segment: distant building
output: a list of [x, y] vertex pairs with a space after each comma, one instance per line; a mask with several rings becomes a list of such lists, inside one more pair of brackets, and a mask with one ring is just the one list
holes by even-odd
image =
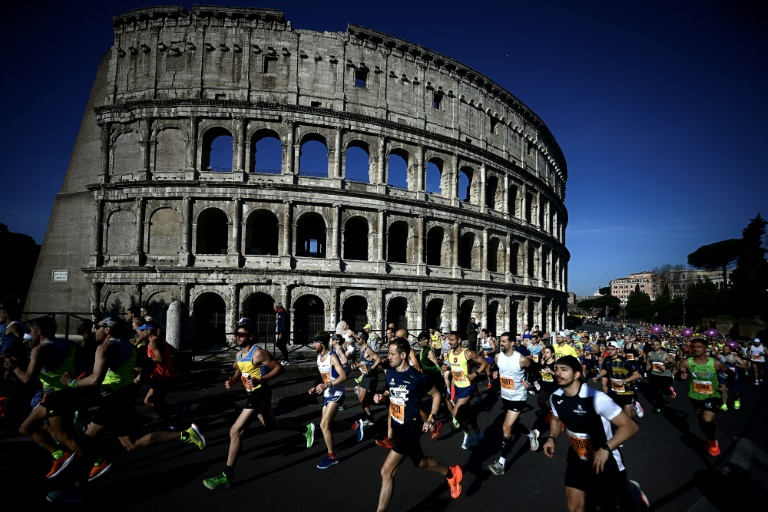
[[655, 300], [657, 293], [657, 276], [654, 272], [644, 271], [631, 274], [627, 277], [617, 279], [610, 281], [611, 295], [620, 299], [622, 303], [626, 303], [630, 294], [638, 289], [650, 296], [651, 300]]
[[[719, 270], [704, 270], [680, 269], [661, 275], [649, 271], [645, 271], [631, 274], [627, 277], [615, 279], [610, 282], [611, 295], [620, 299], [622, 303], [626, 303], [631, 293], [635, 291], [637, 287], [654, 301], [662, 291], [666, 283], [669, 287], [669, 292], [673, 298], [683, 296], [691, 285], [708, 280], [713, 283], [719, 288], [723, 288], [723, 273]], [[730, 278], [732, 270], [728, 269], [727, 274], [727, 286], [731, 286]]]

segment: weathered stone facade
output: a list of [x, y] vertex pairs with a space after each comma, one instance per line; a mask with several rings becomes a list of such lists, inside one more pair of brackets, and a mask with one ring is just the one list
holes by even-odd
[[[26, 310], [31, 311], [122, 311], [131, 303], [144, 303], [161, 310], [177, 299], [187, 305], [200, 333], [212, 325], [231, 326], [240, 315], [258, 317], [267, 330], [273, 301], [285, 303], [295, 341], [303, 343], [319, 323], [331, 329], [342, 316], [357, 326], [366, 319], [378, 329], [391, 320], [414, 331], [448, 320], [461, 328], [471, 315], [497, 332], [530, 323], [549, 331], [564, 326], [567, 297], [566, 211], [564, 201], [567, 172], [562, 152], [544, 123], [514, 96], [476, 71], [415, 44], [352, 24], [344, 34], [294, 30], [279, 10], [194, 6], [190, 13], [179, 7], [139, 9], [114, 18], [115, 43], [102, 60], [63, 186], [53, 210]], [[321, 165], [302, 158], [311, 144], [325, 149]], [[216, 167], [214, 160], [222, 147], [231, 148], [231, 166]], [[271, 153], [278, 165], [259, 166]], [[352, 165], [352, 152], [362, 157], [363, 165]]]

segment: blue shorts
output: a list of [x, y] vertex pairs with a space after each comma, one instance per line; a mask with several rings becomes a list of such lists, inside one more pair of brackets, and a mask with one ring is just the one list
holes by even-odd
[[328, 396], [324, 396], [323, 405], [324, 407], [330, 403], [336, 403], [340, 406], [344, 404], [346, 396], [344, 393], [339, 394], [332, 394]]

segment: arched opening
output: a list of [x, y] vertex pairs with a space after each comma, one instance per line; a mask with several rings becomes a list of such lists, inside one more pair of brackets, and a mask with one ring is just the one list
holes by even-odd
[[348, 323], [349, 327], [355, 331], [360, 331], [368, 322], [368, 302], [363, 296], [353, 296], [346, 299], [342, 307], [342, 313], [341, 318], [345, 320]]
[[370, 160], [366, 145], [362, 143], [356, 142], [348, 147], [345, 156], [345, 180], [357, 182], [366, 183], [370, 183]]
[[397, 188], [404, 189], [408, 189], [408, 174], [407, 153], [393, 152], [389, 154], [387, 165], [387, 185]]
[[299, 167], [299, 176], [322, 177], [328, 177], [328, 150], [325, 144], [319, 140], [309, 139], [301, 145]]
[[243, 302], [242, 315], [250, 319], [256, 330], [255, 334], [259, 344], [264, 347], [272, 346], [275, 341], [275, 332], [276, 328], [275, 315], [273, 307], [275, 300], [270, 295], [260, 292], [251, 295]]
[[487, 179], [486, 186], [486, 205], [488, 209], [496, 209], [497, 202], [498, 178], [495, 176], [491, 176]]
[[459, 199], [463, 202], [471, 203], [471, 192], [474, 173], [473, 169], [469, 167], [462, 167], [459, 172]]
[[498, 336], [501, 332], [498, 332], [498, 328], [497, 324], [498, 318], [499, 302], [493, 301], [488, 305], [486, 323], [486, 327], [489, 331], [491, 333]]
[[226, 214], [221, 210], [217, 208], [208, 208], [200, 213], [197, 222], [196, 254], [227, 254], [228, 246], [228, 220]]
[[426, 257], [426, 264], [431, 265], [440, 266], [442, 263], [442, 252], [444, 237], [444, 230], [440, 227], [435, 226], [428, 231], [427, 237], [426, 248], [427, 252]]
[[473, 317], [474, 301], [470, 299], [467, 299], [461, 304], [459, 314], [459, 325], [458, 327], [463, 339], [467, 339], [467, 334], [466, 334], [470, 319]]
[[387, 262], [407, 263], [408, 233], [409, 229], [407, 223], [403, 221], [397, 221], [390, 224], [387, 240]]
[[224, 299], [215, 293], [209, 292], [205, 292], [196, 298], [193, 305], [194, 347], [204, 349], [219, 345], [224, 345], [226, 342], [226, 307]]
[[443, 162], [438, 159], [431, 159], [426, 166], [426, 186], [425, 188], [427, 193], [442, 194], [442, 184]]
[[460, 237], [459, 252], [459, 264], [460, 268], [473, 269], [473, 252], [475, 240], [475, 235], [471, 232], [466, 232]]
[[515, 185], [509, 186], [507, 202], [508, 209], [508, 213], [510, 217], [518, 217], [517, 206], [518, 187]]
[[321, 299], [314, 295], [305, 295], [298, 298], [293, 304], [294, 316], [294, 329], [293, 342], [300, 344], [308, 344], [313, 338], [315, 334], [319, 331], [325, 330], [325, 314], [324, 305]]
[[350, 260], [357, 260], [368, 261], [369, 226], [366, 218], [362, 217], [353, 217], [346, 221], [344, 225], [343, 242], [343, 258]]
[[386, 317], [387, 326], [388, 325], [393, 322], [395, 326], [395, 330], [402, 328], [408, 328], [407, 323], [407, 301], [401, 297], [395, 297], [390, 300], [387, 306]]
[[231, 133], [227, 130], [217, 126], [206, 131], [203, 137], [202, 160], [202, 169], [207, 171], [218, 172], [231, 172], [233, 165], [233, 141]]
[[268, 174], [281, 174], [282, 170], [282, 144], [280, 139], [277, 134], [271, 131], [260, 131], [252, 136], [251, 149], [251, 158], [249, 168], [251, 173]]
[[310, 213], [302, 216], [297, 223], [296, 245], [295, 252], [296, 256], [326, 258], [326, 226], [323, 217], [316, 213]]
[[426, 327], [428, 328], [432, 327], [438, 330], [443, 320], [442, 314], [444, 303], [442, 299], [432, 299], [427, 305], [425, 317]]
[[525, 197], [525, 220], [531, 224], [533, 217], [534, 198], [533, 194], [529, 192]]
[[509, 264], [510, 272], [514, 275], [519, 275], [519, 267], [518, 263], [519, 257], [519, 252], [520, 246], [518, 242], [513, 242], [510, 247], [510, 257]]
[[531, 278], [535, 277], [536, 273], [535, 274], [536, 249], [533, 245], [529, 243], [527, 257], [527, 276]]
[[250, 255], [277, 255], [279, 244], [279, 230], [278, 219], [273, 212], [266, 210], [257, 210], [249, 215], [246, 226], [245, 254]]
[[498, 238], [494, 237], [489, 241], [488, 256], [487, 267], [488, 271], [493, 272], [499, 272], [498, 263], [498, 257], [500, 242]]

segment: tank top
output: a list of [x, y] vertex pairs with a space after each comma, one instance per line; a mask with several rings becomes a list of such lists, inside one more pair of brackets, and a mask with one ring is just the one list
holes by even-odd
[[[544, 362], [542, 358], [540, 374], [541, 376], [540, 386], [547, 391], [552, 391], [557, 388], [557, 384], [555, 380], [554, 370], [554, 366], [556, 362], [556, 359], [549, 363]], [[551, 373], [546, 372], [545, 369], [548, 369]]]
[[326, 384], [327, 388], [324, 392], [324, 397], [336, 396], [343, 395], [345, 391], [344, 384], [340, 383], [332, 386], [331, 382], [339, 377], [339, 375], [332, 363], [333, 357], [338, 357], [332, 351], [324, 355], [322, 354], [318, 354], [316, 363], [323, 382]]
[[424, 347], [419, 353], [419, 360], [422, 370], [426, 372], [433, 373], [439, 373], [440, 369], [437, 365], [430, 360], [428, 356], [429, 352], [434, 349], [428, 347]]
[[524, 371], [520, 364], [521, 353], [514, 351], [512, 355], [508, 356], [502, 352], [498, 354], [497, 362], [499, 370], [499, 377], [501, 388], [501, 398], [512, 401], [525, 401], [527, 397], [527, 390], [523, 387], [522, 382], [524, 378]]
[[135, 347], [128, 340], [115, 338], [108, 339], [117, 346], [117, 354], [110, 362], [104, 379], [101, 385], [102, 391], [111, 392], [121, 389], [134, 383], [137, 354]]
[[[170, 379], [176, 377], [175, 371], [172, 363], [170, 346], [163, 339], [158, 339], [158, 343], [162, 356], [162, 360], [160, 363], [156, 363], [149, 378], [151, 379]], [[151, 349], [151, 345], [148, 342], [146, 350], [148, 358], [151, 360], [155, 355]]]
[[46, 341], [42, 343], [51, 356], [48, 357], [46, 366], [40, 369], [39, 377], [44, 393], [49, 393], [54, 391], [64, 389], [65, 385], [61, 383], [61, 377], [65, 372], [74, 373], [75, 351], [75, 346], [66, 340], [60, 339], [55, 339]]
[[[261, 348], [257, 345], [254, 345], [247, 354], [243, 355], [242, 350], [238, 351], [236, 360], [238, 368], [241, 373], [241, 379], [246, 392], [250, 393], [252, 391], [268, 385], [266, 381], [261, 381], [261, 377], [270, 372], [269, 368], [263, 365], [257, 367], [252, 361], [255, 352]], [[248, 383], [248, 377], [255, 380], [252, 386]]]
[[694, 358], [690, 357], [688, 361], [690, 377], [689, 378], [689, 397], [696, 400], [706, 400], [710, 398], [719, 398], [722, 396], [717, 389], [719, 382], [714, 366], [714, 359], [709, 357], [706, 363], [702, 365], [695, 363]]
[[468, 362], [465, 355], [467, 349], [463, 349], [458, 355], [451, 351], [448, 354], [449, 362], [453, 379], [452, 381], [454, 386], [458, 388], [465, 388], [470, 386], [471, 382], [467, 375], [468, 371]]
[[367, 343], [362, 346], [360, 350], [358, 358], [359, 363], [364, 366], [364, 369], [361, 365], [361, 371], [364, 375], [368, 373], [375, 362], [374, 360], [370, 360], [364, 357], [369, 347]]
[[648, 353], [648, 358], [651, 365], [651, 374], [657, 376], [672, 377], [671, 371], [666, 365], [664, 361], [666, 353], [664, 350], [659, 350], [659, 352], [652, 351]]

